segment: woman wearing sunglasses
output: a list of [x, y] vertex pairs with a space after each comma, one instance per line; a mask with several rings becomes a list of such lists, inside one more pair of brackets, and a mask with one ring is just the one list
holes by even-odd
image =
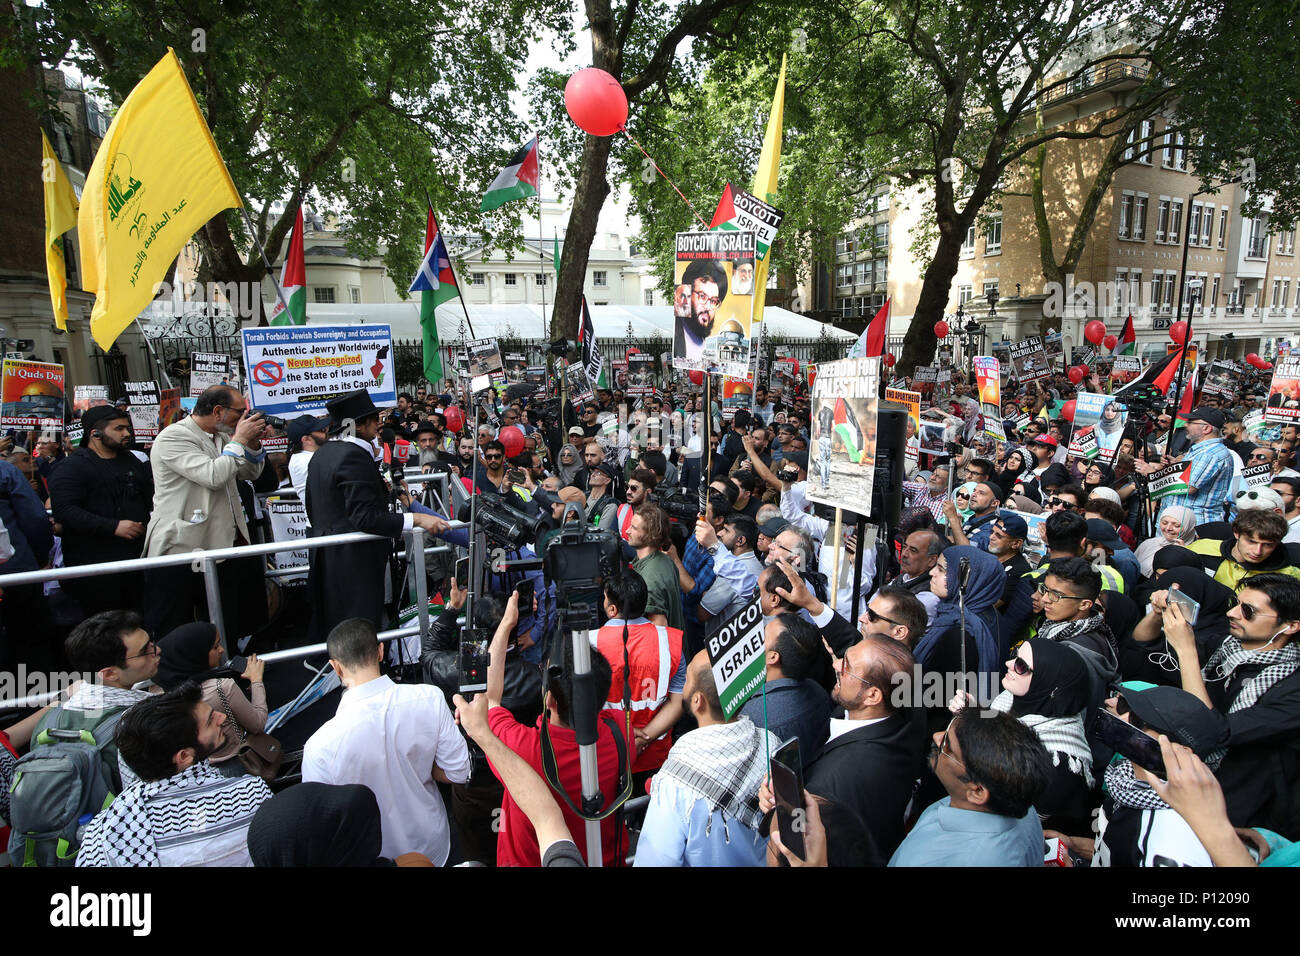
[[[1085, 733], [1083, 717], [1090, 695], [1089, 670], [1080, 653], [1050, 640], [1033, 639], [1020, 644], [1006, 663], [1007, 670], [1002, 680], [1003, 692], [989, 705], [991, 710], [1010, 714], [1035, 731], [1052, 758], [1053, 765], [1048, 787], [1034, 803], [1045, 828], [1080, 837], [1091, 833], [1092, 792], [1096, 784], [1092, 771], [1092, 750]], [[960, 710], [961, 695], [955, 696], [949, 709]]]

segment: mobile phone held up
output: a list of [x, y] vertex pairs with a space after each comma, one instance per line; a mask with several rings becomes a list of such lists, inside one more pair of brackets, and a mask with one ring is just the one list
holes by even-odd
[[457, 560], [454, 567], [455, 580], [459, 588], [463, 589], [467, 588], [468, 582], [468, 565], [469, 559], [466, 557]]
[[535, 589], [533, 579], [524, 579], [517, 583], [514, 590], [518, 593], [518, 608], [521, 615], [531, 613]]
[[801, 860], [806, 858], [804, 839], [805, 829], [802, 766], [797, 738], [792, 738], [780, 746], [771, 756], [769, 771], [774, 798], [778, 829], [782, 844]]
[[1102, 709], [1089, 731], [1090, 737], [1139, 766], [1164, 779], [1166, 774], [1159, 742], [1131, 724]]
[[486, 629], [467, 629], [462, 630], [459, 657], [459, 673], [458, 690], [462, 694], [485, 692], [489, 657], [489, 635]]

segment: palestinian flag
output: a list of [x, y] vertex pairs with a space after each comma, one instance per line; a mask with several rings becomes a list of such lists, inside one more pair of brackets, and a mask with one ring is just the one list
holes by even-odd
[[864, 437], [855, 415], [846, 400], [842, 398], [837, 398], [834, 413], [834, 434], [839, 436], [843, 442], [851, 460], [855, 463], [860, 463], [864, 453]]
[[[1138, 378], [1113, 394], [1114, 398], [1122, 402], [1128, 403], [1127, 396], [1143, 387], [1153, 387], [1169, 399], [1173, 399], [1173, 392], [1177, 384], [1177, 378], [1180, 362], [1185, 352], [1184, 347], [1151, 364]], [[1190, 412], [1193, 406], [1194, 380], [1195, 373], [1192, 369], [1184, 373], [1183, 388], [1180, 398], [1180, 415]]]
[[[280, 280], [284, 301], [277, 301], [269, 322], [272, 326], [305, 325], [307, 321], [305, 306], [305, 268], [303, 238], [303, 211], [299, 203], [296, 221], [287, 254], [283, 264]], [[288, 312], [284, 307], [284, 302], [288, 302]]]
[[889, 321], [890, 298], [885, 303], [876, 314], [848, 354], [848, 358], [875, 357], [882, 357], [884, 350]]
[[1146, 478], [1148, 495], [1153, 501], [1171, 495], [1186, 494], [1189, 486], [1192, 462], [1175, 462], [1150, 473]]
[[459, 291], [446, 247], [431, 206], [427, 212], [425, 256], [408, 292], [421, 291], [420, 317], [423, 343], [423, 365], [424, 377], [437, 388], [443, 377], [436, 317], [436, 308], [457, 296]]
[[1136, 356], [1136, 339], [1132, 314], [1128, 314], [1115, 348], [1111, 351], [1112, 356], [1125, 355]]
[[497, 176], [488, 189], [481, 203], [481, 211], [495, 210], [508, 201], [539, 195], [539, 169], [538, 140], [536, 135], [516, 153]]

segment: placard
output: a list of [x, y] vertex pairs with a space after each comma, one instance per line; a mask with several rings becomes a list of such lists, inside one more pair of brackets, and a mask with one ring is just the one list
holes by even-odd
[[655, 391], [655, 378], [654, 355], [642, 352], [636, 352], [627, 354], [626, 361], [626, 395], [631, 398], [642, 398], [652, 396]]
[[995, 357], [977, 356], [972, 359], [978, 385], [980, 405], [979, 410], [984, 422], [984, 433], [998, 440], [1005, 440], [1005, 433], [1002, 423], [999, 361]]
[[[310, 529], [304, 504], [295, 497], [272, 496], [267, 498], [265, 503], [271, 526], [273, 540], [277, 542], [306, 540]], [[293, 551], [277, 551], [273, 556], [276, 571], [301, 569], [301, 573], [292, 573], [279, 578], [280, 581], [305, 581], [308, 574], [308, 551], [304, 549]]]
[[158, 413], [160, 428], [164, 428], [181, 420], [180, 388], [171, 388], [161, 390]]
[[1235, 396], [1243, 370], [1238, 364], [1230, 360], [1214, 360], [1208, 366], [1206, 379], [1201, 388], [1201, 396], [1220, 396], [1230, 400]]
[[192, 352], [189, 396], [196, 397], [209, 387], [220, 384], [238, 386], [238, 372], [234, 358], [224, 353]]
[[65, 428], [64, 390], [64, 365], [4, 358], [2, 369], [0, 426], [8, 427], [61, 431]]
[[874, 481], [877, 417], [881, 358], [848, 359], [820, 364], [813, 388], [810, 412], [812, 433], [806, 494], [809, 500], [866, 515], [872, 514], [871, 499]]
[[97, 385], [75, 385], [74, 390], [73, 415], [75, 420], [79, 421], [84, 412], [90, 408], [110, 404], [107, 386]]
[[1096, 458], [1107, 465], [1113, 462], [1127, 423], [1128, 414], [1126, 405], [1103, 393], [1077, 392], [1075, 398], [1075, 413], [1068, 455], [1074, 457]]
[[915, 463], [919, 461], [920, 441], [920, 407], [921, 397], [919, 392], [897, 388], [886, 387], [885, 399], [904, 405], [907, 409], [908, 416], [905, 428], [905, 457], [908, 462]]
[[[784, 217], [783, 212], [752, 194], [728, 182], [710, 227], [731, 230], [751, 231], [755, 233], [758, 258], [764, 260]], [[747, 286], [742, 275], [737, 276], [737, 291], [752, 295], [753, 267], [750, 263]]]
[[1041, 337], [1034, 336], [1011, 345], [1010, 356], [1015, 377], [1022, 385], [1051, 376], [1047, 354]]
[[1273, 371], [1265, 412], [1265, 420], [1285, 424], [1300, 422], [1300, 357], [1289, 357], [1283, 358], [1279, 356]]
[[595, 400], [594, 396], [587, 378], [585, 370], [580, 363], [572, 363], [565, 366], [565, 376], [569, 401], [576, 408], [580, 408], [583, 403]]
[[750, 357], [753, 302], [751, 277], [748, 294], [741, 292], [743, 281], [737, 284], [746, 267], [752, 269], [757, 257], [757, 237], [755, 231], [709, 231], [676, 234], [676, 265], [674, 275], [674, 330], [673, 363], [676, 368], [699, 370], [742, 377], [747, 376]]
[[305, 325], [241, 329], [251, 407], [270, 415], [288, 418], [320, 413], [331, 398], [365, 388], [378, 408], [390, 408], [396, 405], [396, 377], [389, 325], [338, 326]]
[[753, 403], [753, 389], [748, 379], [728, 377], [723, 378], [722, 413], [723, 421], [732, 421], [737, 409], [749, 409]]
[[133, 433], [137, 441], [148, 441], [156, 437], [160, 429], [159, 423], [161, 399], [160, 389], [156, 382], [124, 382], [124, 386], [128, 400]]
[[1266, 463], [1244, 468], [1242, 472], [1242, 485], [1249, 488], [1268, 487], [1271, 483], [1273, 476], [1273, 464]]
[[764, 631], [766, 623], [760, 603], [760, 598], [757, 594], [707, 640], [706, 648], [719, 699], [726, 719], [730, 719], [765, 682], [766, 662]]
[[1174, 462], [1150, 473], [1146, 478], [1149, 498], [1154, 501], [1170, 495], [1184, 494], [1188, 491], [1191, 468], [1191, 463], [1185, 462]]
[[1132, 383], [1141, 375], [1143, 367], [1142, 360], [1136, 356], [1121, 355], [1114, 357], [1109, 379], [1112, 392], [1121, 387]]

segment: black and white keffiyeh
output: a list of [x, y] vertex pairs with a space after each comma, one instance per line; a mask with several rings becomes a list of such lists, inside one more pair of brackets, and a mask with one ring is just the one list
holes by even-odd
[[1238, 638], [1229, 635], [1209, 658], [1202, 671], [1203, 679], [1211, 681], [1230, 681], [1236, 668], [1244, 664], [1262, 665], [1262, 670], [1244, 682], [1239, 693], [1228, 708], [1230, 714], [1254, 705], [1270, 688], [1296, 671], [1300, 666], [1300, 646], [1291, 642], [1276, 650], [1266, 651], [1246, 651]]
[[0, 827], [6, 826], [9, 819], [10, 807], [10, 800], [9, 789], [13, 782], [17, 760], [5, 745], [0, 744]]
[[1095, 633], [1103, 637], [1110, 646], [1114, 654], [1118, 655], [1118, 644], [1101, 614], [1094, 614], [1079, 620], [1050, 621], [1045, 619], [1037, 632], [1037, 637], [1058, 642], [1074, 640], [1082, 636]]
[[1114, 763], [1109, 766], [1104, 777], [1106, 789], [1117, 804], [1139, 810], [1160, 810], [1169, 809], [1169, 805], [1161, 799], [1150, 785], [1136, 779], [1131, 761], [1126, 759]]
[[773, 751], [779, 746], [779, 741], [744, 716], [732, 722], [699, 728], [684, 735], [674, 745], [659, 773], [707, 800], [711, 811], [719, 810], [751, 829], [757, 830], [762, 818], [758, 800], [758, 790], [766, 770], [766, 752], [769, 745]]
[[[1052, 756], [1054, 766], [1059, 766], [1062, 755], [1066, 758], [1070, 772], [1082, 777], [1091, 789], [1095, 783], [1092, 774], [1092, 751], [1085, 731], [1081, 713], [1065, 717], [1048, 717], [1038, 714], [1021, 714], [1016, 716], [1020, 722], [1033, 729], [1044, 746]], [[1015, 698], [1010, 691], [1003, 691], [990, 705], [989, 710], [1010, 714]]]
[[272, 794], [264, 781], [257, 776], [226, 777], [205, 761], [163, 780], [136, 783], [123, 791], [107, 809], [98, 814], [88, 826], [75, 865], [107, 867], [112, 866], [155, 867], [167, 865], [166, 855], [174, 852], [192, 857], [200, 855], [193, 851], [202, 844], [241, 832], [245, 834], [255, 812]]
[[122, 708], [128, 708], [151, 695], [146, 691], [115, 687], [103, 684], [87, 683], [82, 685], [72, 697], [62, 705], [65, 710], [94, 714]]

